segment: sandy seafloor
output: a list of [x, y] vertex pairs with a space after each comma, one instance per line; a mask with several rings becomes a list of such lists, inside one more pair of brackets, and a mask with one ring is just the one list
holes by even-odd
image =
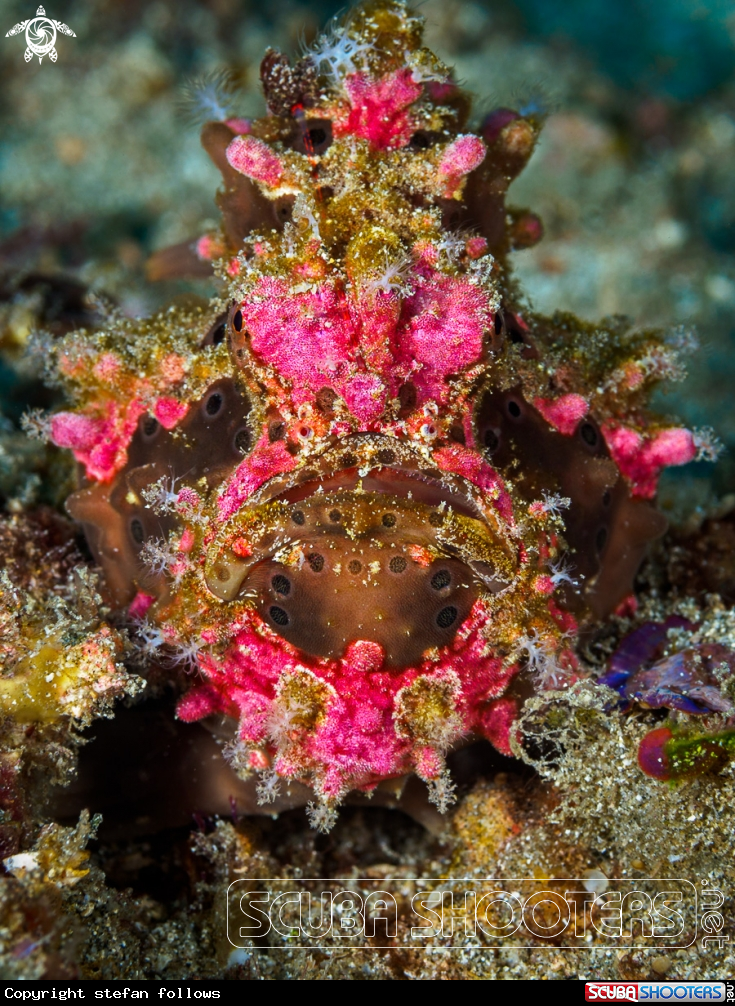
[[[275, 821], [204, 821], [131, 840], [93, 839], [91, 872], [77, 882], [2, 880], [0, 932], [4, 977], [323, 979], [723, 978], [735, 976], [733, 908], [735, 777], [731, 767], [715, 778], [697, 779], [672, 789], [642, 776], [635, 763], [636, 742], [651, 725], [645, 717], [611, 718], [597, 708], [601, 699], [583, 691], [561, 703], [566, 755], [542, 769], [543, 783], [522, 763], [497, 764], [482, 753], [458, 766], [461, 800], [442, 834], [431, 833], [399, 811], [349, 807], [330, 836], [315, 836], [298, 810]], [[664, 612], [672, 581], [681, 596], [696, 580], [699, 605], [715, 603], [688, 567], [704, 538], [731, 576], [733, 536], [721, 531], [735, 502], [735, 104], [735, 6], [722, 0], [578, 1], [525, 0], [524, 4], [429, 0], [420, 7], [428, 22], [426, 39], [475, 95], [477, 116], [497, 105], [541, 106], [549, 115], [533, 161], [511, 190], [510, 203], [529, 206], [543, 218], [547, 236], [536, 248], [515, 254], [516, 275], [536, 311], [569, 310], [587, 319], [625, 313], [640, 323], [696, 329], [702, 347], [689, 363], [689, 378], [660, 397], [659, 408], [697, 426], [711, 426], [726, 448], [717, 465], [695, 464], [664, 477], [659, 500], [675, 527], [641, 575], [642, 598], [652, 614]], [[46, 10], [76, 31], [76, 39], [60, 37], [58, 63], [23, 62], [23, 40], [0, 38], [0, 273], [5, 277], [25, 271], [62, 272], [114, 297], [128, 314], [144, 313], [187, 287], [146, 285], [143, 264], [154, 249], [190, 238], [215, 219], [216, 172], [199, 146], [198, 129], [182, 96], [187, 79], [220, 68], [230, 68], [240, 88], [235, 107], [244, 116], [263, 109], [256, 82], [259, 59], [268, 44], [293, 52], [334, 9], [318, 4], [211, 2], [53, 1]], [[223, 921], [223, 890], [235, 876], [448, 877], [474, 876], [579, 877], [591, 870], [610, 878], [676, 875], [724, 892], [724, 947], [636, 950], [630, 945], [483, 949], [469, 944], [458, 952], [243, 950], [231, 958]], [[63, 476], [24, 441], [15, 424], [26, 405], [43, 401], [31, 363], [5, 334], [0, 379], [5, 419], [0, 430], [0, 491], [11, 514], [59, 499]], [[33, 2], [1, 0], [1, 33], [32, 13]], [[718, 638], [729, 643], [733, 628], [725, 599]], [[84, 823], [63, 841], [76, 849], [88, 841]], [[46, 920], [43, 938], [29, 937], [41, 914]]]

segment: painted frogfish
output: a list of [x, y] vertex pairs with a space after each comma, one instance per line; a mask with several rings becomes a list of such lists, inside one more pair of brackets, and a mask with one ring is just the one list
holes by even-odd
[[263, 799], [275, 794], [280, 779], [301, 781], [313, 790], [312, 821], [327, 828], [344, 796], [412, 772], [424, 780], [440, 809], [452, 799], [445, 755], [467, 737], [485, 738], [506, 755], [523, 699], [542, 690], [564, 688], [586, 673], [574, 651], [578, 634], [627, 602], [645, 548], [665, 527], [652, 502], [661, 468], [694, 460], [699, 450], [697, 435], [649, 415], [644, 405], [654, 382], [679, 375], [683, 338], [635, 328], [620, 317], [592, 325], [563, 314], [543, 318], [529, 311], [510, 275], [509, 253], [541, 238], [539, 218], [505, 206], [506, 192], [531, 155], [542, 123], [537, 114], [498, 109], [471, 131], [469, 101], [446, 66], [422, 44], [422, 20], [398, 1], [376, 0], [358, 8], [295, 61], [268, 49], [260, 67], [267, 114], [256, 121], [234, 118], [204, 124], [201, 143], [222, 175], [220, 228], [197, 239], [191, 253], [217, 277], [220, 293], [212, 304], [175, 305], [143, 320], [111, 314], [98, 330], [69, 333], [50, 345], [51, 366], [70, 406], [47, 419], [50, 438], [78, 461], [79, 485], [67, 509], [83, 526], [114, 608], [126, 613], [140, 652], [152, 665], [189, 668], [177, 713], [184, 722], [218, 718], [232, 726], [226, 752], [239, 775], [259, 773]]

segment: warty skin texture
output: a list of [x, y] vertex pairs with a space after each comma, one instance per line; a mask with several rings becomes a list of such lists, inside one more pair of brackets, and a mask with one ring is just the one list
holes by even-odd
[[442, 810], [452, 799], [444, 755], [471, 735], [486, 737], [505, 755], [522, 702], [533, 692], [568, 686], [584, 674], [574, 650], [577, 634], [627, 601], [646, 544], [665, 527], [652, 502], [661, 468], [693, 460], [699, 449], [693, 433], [655, 421], [644, 409], [651, 386], [663, 377], [677, 377], [684, 341], [610, 319], [594, 327], [567, 316], [535, 317], [524, 308], [510, 277], [507, 254], [540, 238], [541, 226], [532, 213], [505, 208], [505, 192], [532, 153], [541, 121], [501, 108], [475, 133], [468, 128], [469, 102], [440, 61], [421, 45], [421, 20], [397, 2], [364, 5], [294, 65], [270, 49], [261, 66], [268, 116], [206, 124], [201, 141], [222, 174], [221, 229], [196, 241], [194, 265], [180, 249], [152, 264], [159, 275], [212, 262], [224, 289], [216, 309], [172, 307], [147, 321], [112, 318], [98, 332], [69, 334], [52, 345], [54, 374], [68, 390], [71, 406], [48, 420], [52, 442], [72, 450], [80, 466], [80, 488], [68, 502], [103, 569], [110, 601], [135, 623], [140, 651], [153, 663], [186, 666], [194, 672], [177, 714], [188, 721], [225, 717], [234, 727], [227, 754], [239, 774], [259, 773], [261, 800], [275, 800], [282, 777], [313, 789], [312, 822], [327, 829], [338, 803], [353, 789], [369, 792], [383, 780], [417, 772]]

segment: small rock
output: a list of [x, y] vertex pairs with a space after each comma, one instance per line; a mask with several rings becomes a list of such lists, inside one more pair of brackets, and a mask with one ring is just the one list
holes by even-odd
[[598, 869], [589, 869], [582, 874], [583, 880], [583, 885], [588, 892], [597, 895], [605, 893], [609, 886], [609, 881], [605, 874]]

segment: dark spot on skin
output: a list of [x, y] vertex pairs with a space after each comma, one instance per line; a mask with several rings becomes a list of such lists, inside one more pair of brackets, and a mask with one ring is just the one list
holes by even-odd
[[297, 510], [292, 513], [292, 518], [295, 524], [300, 526], [305, 524], [305, 516], [302, 510]]
[[498, 448], [499, 444], [499, 438], [493, 429], [488, 429], [485, 433], [483, 438], [486, 449], [491, 453], [495, 452]]
[[448, 570], [440, 570], [434, 574], [430, 582], [432, 589], [439, 591], [449, 586], [451, 582], [451, 575]]
[[383, 465], [390, 465], [394, 463], [396, 458], [394, 451], [387, 449], [383, 449], [377, 452], [377, 460]]
[[607, 488], [603, 494], [602, 501], [603, 506], [608, 507], [611, 501], [611, 492]]
[[141, 421], [143, 435], [146, 439], [150, 439], [157, 434], [160, 428], [160, 424], [156, 418], [150, 415], [145, 415]]
[[340, 459], [340, 465], [345, 468], [354, 467], [357, 463], [357, 458], [354, 454], [350, 453], [345, 453]]
[[290, 620], [286, 611], [282, 608], [278, 606], [270, 606], [269, 613], [272, 621], [279, 626], [284, 627], [288, 625]]
[[525, 341], [517, 322], [512, 314], [509, 314], [504, 320], [506, 323], [506, 328], [510, 341], [515, 344], [524, 344]]
[[426, 150], [430, 146], [431, 142], [426, 133], [420, 131], [416, 131], [411, 138], [409, 145], [413, 150]]
[[328, 134], [325, 128], [319, 127], [314, 127], [308, 131], [308, 143], [311, 149], [315, 153], [321, 153], [328, 140]]
[[435, 527], [439, 527], [443, 525], [444, 521], [444, 515], [439, 512], [432, 512], [429, 516], [429, 523]]
[[145, 539], [145, 534], [142, 522], [137, 518], [133, 518], [130, 523], [130, 534], [136, 544], [142, 544]]
[[284, 421], [274, 421], [269, 424], [268, 431], [269, 442], [273, 443], [284, 438], [286, 429]]
[[417, 395], [415, 386], [410, 382], [401, 386], [398, 393], [398, 397], [400, 405], [400, 415], [403, 416], [407, 415], [415, 408], [416, 404]]
[[415, 132], [409, 142], [409, 149], [417, 151], [422, 151], [428, 149], [444, 139], [444, 134], [434, 131], [420, 129]]
[[466, 444], [466, 436], [463, 427], [459, 425], [455, 425], [450, 428], [449, 433], [450, 438], [455, 442], [463, 445]]
[[332, 412], [338, 396], [330, 387], [322, 387], [317, 393], [315, 397], [317, 407], [324, 413], [328, 413]]
[[602, 553], [607, 541], [608, 534], [606, 528], [603, 527], [598, 530], [595, 540], [595, 543], [598, 553]]
[[440, 611], [436, 618], [436, 622], [439, 627], [443, 629], [449, 628], [456, 621], [458, 614], [457, 608], [453, 606], [447, 606]]
[[595, 447], [598, 442], [598, 435], [596, 429], [591, 423], [588, 422], [583, 424], [580, 429], [580, 433], [581, 437], [586, 444], [591, 447]]
[[518, 402], [514, 400], [510, 400], [507, 404], [507, 411], [509, 415], [513, 418], [517, 419], [521, 417], [522, 413], [522, 409]]
[[358, 560], [355, 559], [350, 561], [348, 565], [348, 569], [351, 574], [357, 574], [361, 572], [362, 568], [362, 563]]
[[222, 409], [224, 402], [222, 394], [218, 392], [214, 392], [206, 399], [205, 406], [205, 411], [208, 416], [213, 417], [219, 414]]
[[242, 311], [238, 309], [235, 313], [232, 320], [233, 328], [238, 332], [242, 332], [243, 322], [243, 318]]
[[329, 518], [333, 523], [337, 523], [341, 521], [341, 512], [336, 509], [332, 509], [329, 514]]
[[227, 331], [227, 314], [222, 314], [212, 324], [200, 344], [201, 348], [206, 348], [219, 345], [225, 340]]
[[229, 580], [229, 573], [226, 567], [219, 565], [214, 570], [214, 574], [217, 580], [221, 582], [225, 582]]
[[390, 560], [389, 567], [390, 571], [397, 574], [404, 572], [407, 567], [407, 560], [400, 556], [395, 556]]
[[247, 453], [251, 442], [250, 431], [246, 428], [242, 428], [235, 434], [234, 441], [235, 450], [240, 453], [243, 454]]
[[382, 524], [386, 527], [390, 528], [395, 526], [397, 522], [395, 515], [390, 513], [385, 513], [382, 518]]
[[283, 596], [289, 596], [291, 589], [291, 584], [287, 577], [281, 574], [276, 574], [271, 581], [271, 586], [275, 592]]
[[322, 571], [324, 567], [324, 557], [318, 553], [312, 553], [306, 556], [307, 561], [314, 572], [318, 573]]
[[220, 345], [224, 340], [226, 336], [226, 326], [225, 322], [222, 322], [214, 328], [211, 334], [211, 338], [204, 344], [215, 346]]

